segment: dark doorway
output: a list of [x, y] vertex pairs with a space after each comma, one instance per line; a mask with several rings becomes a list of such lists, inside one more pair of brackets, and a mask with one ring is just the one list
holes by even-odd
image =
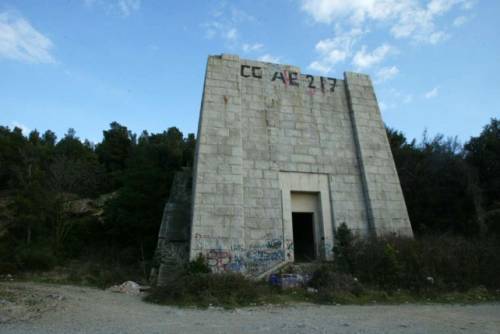
[[292, 212], [293, 239], [294, 245], [294, 252], [295, 262], [306, 262], [313, 261], [315, 258], [314, 231], [313, 222], [313, 213], [306, 213]]

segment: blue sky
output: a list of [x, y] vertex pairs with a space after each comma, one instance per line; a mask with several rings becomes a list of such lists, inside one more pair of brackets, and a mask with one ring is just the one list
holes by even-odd
[[492, 117], [500, 117], [500, 1], [473, 0], [351, 0], [209, 1], [98, 0], [0, 1], [0, 124], [8, 127], [19, 126], [27, 131], [52, 129], [60, 137], [72, 126], [79, 137], [98, 142], [111, 121], [117, 121], [137, 133], [143, 131], [158, 132], [175, 125], [185, 133], [196, 132], [207, 55], [225, 53], [237, 54], [244, 58], [257, 59], [301, 66], [302, 72], [341, 78], [344, 71], [356, 71], [371, 74], [386, 124], [402, 131], [410, 138], [420, 139], [425, 128], [431, 136], [438, 132], [464, 140], [479, 133]]

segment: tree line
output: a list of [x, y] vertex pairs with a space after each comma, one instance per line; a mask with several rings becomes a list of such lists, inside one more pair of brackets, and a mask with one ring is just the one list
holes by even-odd
[[451, 234], [472, 237], [492, 235], [500, 236], [500, 121], [492, 118], [490, 123], [485, 126], [479, 136], [470, 138], [463, 146], [454, 138], [445, 138], [441, 133], [430, 139], [425, 132], [422, 139], [418, 144], [415, 139], [409, 142], [402, 132], [392, 129], [386, 129], [407, 206], [413, 230], [416, 235], [437, 234]]
[[174, 126], [161, 133], [153, 134], [144, 131], [138, 136], [119, 123], [113, 122], [103, 133], [102, 142], [95, 144], [78, 138], [74, 129], [70, 129], [59, 141], [50, 129], [42, 134], [35, 130], [25, 137], [19, 128], [0, 127], [0, 264], [12, 264], [21, 269], [44, 269], [67, 259], [80, 258], [104, 259], [127, 264], [131, 264], [152, 258], [156, 244], [159, 225], [174, 173], [184, 166], [192, 166], [196, 139], [193, 134], [185, 135]]
[[[19, 128], [0, 127], [0, 266], [19, 269], [44, 269], [71, 259], [91, 258], [128, 264], [150, 261], [153, 257], [164, 205], [168, 197], [174, 173], [183, 167], [192, 167], [195, 147], [195, 134], [185, 135], [174, 126], [161, 133], [153, 134], [144, 131], [138, 136], [119, 123], [113, 122], [103, 133], [103, 140], [96, 144], [78, 138], [74, 129], [70, 129], [59, 141], [54, 132], [47, 130], [42, 134], [35, 130], [25, 136]], [[442, 134], [431, 138], [426, 135], [419, 141], [409, 141], [402, 132], [388, 128], [387, 132], [414, 231], [416, 236], [450, 234], [471, 238], [492, 235], [500, 236], [500, 120], [492, 119], [477, 137], [472, 137], [463, 146], [454, 138], [445, 138]]]

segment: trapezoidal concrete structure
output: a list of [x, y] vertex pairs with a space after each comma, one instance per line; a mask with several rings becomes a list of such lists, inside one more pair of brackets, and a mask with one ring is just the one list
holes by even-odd
[[343, 223], [360, 235], [395, 233], [399, 235], [412, 236], [412, 230], [386, 133], [370, 78], [366, 75], [347, 72], [343, 80], [302, 74], [298, 67], [240, 59], [237, 55], [209, 56], [206, 72], [198, 133], [193, 181], [192, 216], [190, 235], [190, 260], [203, 253], [214, 272], [235, 271], [252, 276], [259, 276], [288, 262], [333, 259], [334, 230]]

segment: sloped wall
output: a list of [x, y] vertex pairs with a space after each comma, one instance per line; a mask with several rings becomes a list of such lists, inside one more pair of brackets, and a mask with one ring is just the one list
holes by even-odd
[[[283, 187], [280, 177], [283, 173], [316, 175], [326, 184], [321, 188], [328, 192], [328, 200], [322, 202], [322, 210], [329, 213], [322, 220], [323, 239], [321, 247], [323, 259], [330, 259], [335, 227], [344, 222], [357, 233], [364, 235], [376, 231], [412, 234], [389, 147], [369, 77], [346, 73], [345, 80], [307, 75], [303, 75], [297, 67], [245, 60], [235, 56], [209, 56], [207, 67], [199, 125], [193, 189], [193, 209], [190, 257], [194, 258], [200, 253], [205, 255], [214, 271], [232, 270], [252, 275], [258, 275], [284, 262], [293, 260], [293, 242], [286, 231], [291, 228], [284, 212]], [[304, 189], [286, 189], [286, 191], [304, 191]]]

